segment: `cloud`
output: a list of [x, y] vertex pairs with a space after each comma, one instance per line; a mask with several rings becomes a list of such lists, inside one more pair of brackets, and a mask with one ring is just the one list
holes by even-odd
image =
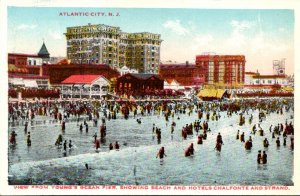
[[49, 33], [50, 37], [54, 39], [54, 40], [58, 40], [63, 38], [61, 33], [56, 31], [50, 31]]
[[242, 32], [248, 29], [251, 29], [255, 24], [255, 22], [251, 21], [242, 21], [232, 20], [230, 23], [230, 24], [233, 28], [233, 31], [240, 32]]
[[34, 29], [38, 26], [34, 24], [30, 25], [26, 24], [22, 24], [18, 26], [17, 29], [20, 30]]
[[167, 21], [162, 25], [166, 28], [171, 30], [177, 34], [180, 35], [186, 35], [190, 32], [188, 28], [183, 27], [180, 21], [181, 20], [169, 20]]
[[[162, 45], [162, 60], [167, 59], [175, 60], [179, 62], [184, 62], [187, 60], [193, 62], [196, 55], [211, 51], [221, 55], [246, 55], [246, 70], [251, 71], [256, 71], [257, 69], [264, 74], [272, 74], [272, 60], [277, 59], [286, 58], [292, 62], [293, 62], [293, 37], [290, 39], [283, 39], [278, 32], [287, 33], [281, 26], [276, 29], [276, 34], [265, 30], [265, 28], [259, 28], [259, 21], [255, 20], [251, 21], [247, 20], [234, 20], [228, 21], [227, 25], [230, 29], [221, 33], [216, 34], [214, 31], [198, 30], [197, 25], [190, 21], [184, 23], [177, 20], [174, 20], [165, 22], [164, 27], [170, 29], [179, 35], [188, 35], [186, 36], [182, 36], [176, 40], [172, 39]], [[293, 71], [292, 67], [295, 65], [286, 63], [286, 69], [287, 73], [292, 73]], [[195, 24], [195, 28], [191, 27]], [[185, 48], [185, 50], [181, 50], [181, 48]]]
[[[190, 44], [190, 53], [195, 56], [196, 55], [201, 54], [204, 52], [215, 52], [217, 46], [216, 44], [217, 42], [214, 36], [210, 34], [199, 34], [199, 33], [195, 35], [195, 37]], [[187, 51], [189, 51], [188, 49]]]
[[195, 41], [197, 45], [202, 47], [207, 46], [214, 40], [213, 36], [209, 34], [205, 34], [207, 35], [200, 35], [196, 36]]
[[247, 47], [248, 44], [250, 44], [249, 39], [252, 39], [247, 36], [248, 31], [256, 25], [257, 24], [253, 21], [245, 21], [247, 20], [240, 21], [236, 20], [232, 20], [229, 24], [231, 25], [232, 29], [232, 31], [227, 40], [225, 40], [225, 45], [229, 48], [234, 51], [238, 51], [243, 49], [243, 48]]

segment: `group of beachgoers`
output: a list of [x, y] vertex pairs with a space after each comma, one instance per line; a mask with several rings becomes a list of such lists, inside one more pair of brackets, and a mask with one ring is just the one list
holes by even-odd
[[[31, 147], [31, 141], [30, 132], [27, 133], [28, 125], [28, 121], [34, 121], [36, 115], [46, 116], [50, 116], [51, 121], [60, 123], [62, 132], [58, 137], [55, 143], [56, 146], [63, 146], [64, 150], [74, 147], [71, 139], [67, 146], [67, 139], [63, 139], [64, 132], [67, 131], [66, 123], [73, 120], [76, 121], [81, 133], [84, 126], [86, 132], [90, 131], [87, 121], [93, 121], [95, 127], [98, 127], [98, 120], [103, 121], [99, 127], [99, 136], [95, 132], [93, 142], [96, 150], [100, 149], [101, 144], [107, 137], [107, 130], [106, 125], [107, 121], [113, 120], [119, 118], [126, 120], [130, 118], [135, 118], [138, 124], [141, 124], [144, 116], [155, 115], [163, 115], [166, 125], [172, 120], [170, 134], [175, 134], [176, 120], [180, 121], [180, 114], [190, 116], [194, 114], [199, 118], [181, 128], [181, 135], [184, 141], [189, 137], [187, 136], [196, 134], [197, 138], [196, 144], [202, 144], [208, 137], [207, 133], [215, 131], [210, 129], [209, 122], [213, 121], [217, 122], [220, 118], [230, 118], [234, 113], [239, 115], [239, 120], [238, 125], [242, 127], [246, 122], [246, 116], [250, 116], [248, 121], [250, 125], [253, 120], [253, 111], [258, 110], [259, 114], [258, 118], [260, 123], [266, 120], [271, 113], [275, 113], [280, 115], [284, 115], [284, 111], [287, 112], [294, 109], [292, 99], [275, 99], [271, 100], [239, 100], [216, 102], [194, 102], [185, 100], [181, 101], [93, 101], [80, 102], [82, 101], [72, 102], [65, 101], [59, 102], [48, 102], [48, 101], [32, 103], [9, 103], [9, 120], [14, 121], [21, 119], [25, 121], [24, 131], [27, 136], [27, 145]], [[280, 138], [282, 135], [283, 141], [283, 145], [287, 145], [287, 136], [291, 134], [290, 141], [290, 147], [294, 149], [294, 126], [292, 122], [288, 123], [287, 120], [285, 124], [273, 123], [270, 127], [268, 133], [272, 134], [272, 139], [277, 136], [276, 145], [281, 146]], [[250, 135], [248, 140], [245, 141], [245, 132], [237, 132], [236, 139], [244, 142], [245, 150], [251, 150], [252, 146], [252, 135], [266, 136], [267, 132], [260, 127], [260, 124], [254, 124], [252, 130], [247, 131]], [[218, 133], [215, 145], [215, 150], [220, 153], [223, 143], [221, 133]], [[160, 141], [162, 137], [162, 130], [153, 123], [152, 133], [156, 135], [157, 140]], [[184, 152], [184, 156], [194, 156], [194, 145], [192, 142]], [[108, 150], [120, 150], [120, 144], [116, 141], [113, 143], [109, 143]], [[11, 144], [16, 144], [16, 132], [12, 131], [9, 140]], [[164, 147], [161, 147], [156, 157], [162, 158], [166, 156]], [[262, 144], [265, 149], [270, 145], [266, 137]], [[261, 162], [265, 162], [263, 157], [267, 155], [262, 154]], [[220, 115], [221, 112], [226, 112], [225, 116]]]

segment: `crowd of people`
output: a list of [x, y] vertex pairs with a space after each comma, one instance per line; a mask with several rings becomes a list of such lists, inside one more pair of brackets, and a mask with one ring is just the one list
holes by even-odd
[[[86, 132], [90, 131], [87, 121], [94, 121], [94, 126], [98, 126], [98, 119], [102, 122], [99, 128], [99, 136], [95, 132], [93, 141], [96, 150], [100, 149], [102, 141], [107, 137], [107, 130], [106, 126], [107, 120], [113, 120], [119, 118], [126, 120], [130, 118], [135, 118], [137, 123], [141, 124], [144, 116], [155, 115], [162, 115], [166, 124], [172, 120], [170, 134], [174, 134], [176, 125], [174, 119], [180, 120], [180, 114], [189, 116], [194, 115], [199, 118], [182, 127], [181, 132], [182, 139], [186, 140], [189, 135], [196, 135], [197, 139], [195, 145], [201, 145], [208, 137], [207, 133], [214, 131], [209, 128], [209, 122], [213, 121], [217, 123], [220, 118], [229, 118], [234, 114], [240, 115], [238, 125], [242, 128], [246, 122], [246, 115], [251, 114], [248, 121], [251, 125], [253, 117], [252, 112], [258, 110], [258, 117], [260, 123], [266, 120], [271, 113], [275, 113], [279, 115], [284, 115], [283, 113], [294, 109], [293, 100], [284, 99], [262, 100], [237, 100], [217, 102], [202, 102], [180, 101], [115, 101], [80, 101], [74, 102], [68, 101], [54, 102], [46, 101], [31, 103], [10, 103], [8, 108], [9, 112], [9, 120], [15, 121], [20, 120], [26, 121], [24, 131], [27, 136], [27, 145], [31, 146], [32, 139], [27, 131], [28, 121], [33, 121], [36, 115], [47, 116], [52, 120], [60, 123], [62, 132], [67, 131], [67, 123], [72, 119], [76, 119], [80, 132], [82, 132], [84, 126]], [[237, 130], [237, 136], [232, 138], [243, 142], [246, 150], [251, 150], [253, 145], [252, 140], [252, 136], [264, 136], [267, 134], [271, 134], [273, 138], [277, 137], [276, 143], [277, 147], [281, 145], [280, 136], [283, 140], [283, 145], [287, 145], [287, 136], [290, 135], [290, 147], [294, 149], [294, 126], [292, 122], [288, 123], [287, 120], [285, 124], [280, 124], [272, 123], [268, 131], [262, 129], [259, 124], [254, 124], [252, 130], [246, 131]], [[71, 139], [64, 139], [61, 133], [57, 139], [54, 145], [58, 147], [63, 147], [65, 151], [67, 147], [72, 148], [73, 144]], [[219, 132], [216, 138], [215, 149], [219, 154], [224, 144], [221, 132]], [[152, 133], [156, 135], [157, 141], [160, 141], [162, 137], [162, 130], [153, 123]], [[196, 156], [193, 143], [191, 143], [184, 152], [184, 156]], [[262, 154], [259, 152], [257, 162], [267, 164], [267, 156], [264, 150]], [[120, 144], [116, 141], [108, 145], [108, 150], [120, 150]], [[16, 133], [12, 130], [9, 141], [13, 145], [17, 143], [16, 137]], [[165, 147], [161, 147], [157, 155], [160, 159], [166, 157]], [[263, 147], [267, 148], [271, 145], [266, 138], [263, 141]], [[249, 135], [249, 139], [245, 140], [245, 132]], [[220, 112], [225, 112], [226, 116], [221, 117]]]
[[20, 92], [22, 96], [22, 98], [58, 98], [60, 97], [60, 91], [57, 89], [52, 89], [34, 88], [24, 88], [18, 89], [10, 88], [8, 91], [8, 96], [13, 98], [17, 98], [18, 96], [18, 92]]

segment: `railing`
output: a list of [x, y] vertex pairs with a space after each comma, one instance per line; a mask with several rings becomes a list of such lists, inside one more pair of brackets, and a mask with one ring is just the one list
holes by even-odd
[[108, 93], [108, 91], [106, 90], [100, 90], [102, 91], [98, 90], [100, 91], [90, 91], [92, 92], [88, 91], [80, 91], [82, 92], [78, 91], [63, 91], [62, 94], [65, 95], [80, 95], [80, 94], [84, 96], [87, 95], [91, 95], [89, 94], [94, 95], [103, 95]]

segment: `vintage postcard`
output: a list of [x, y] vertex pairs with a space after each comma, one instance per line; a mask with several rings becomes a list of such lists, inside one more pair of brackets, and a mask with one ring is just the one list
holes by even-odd
[[161, 2], [155, 6], [148, 1], [111, 2], [91, 0], [86, 2], [78, 1], [30, 1], [26, 2], [10, 1], [2, 2], [1, 11], [4, 17], [1, 21], [1, 31], [4, 45], [1, 54], [2, 69], [1, 121], [4, 128], [1, 133], [2, 144], [1, 155], [5, 167], [1, 168], [1, 194], [207, 194], [299, 194], [299, 160], [294, 152], [300, 149], [294, 146], [298, 124], [296, 84], [299, 60], [297, 56], [299, 41], [299, 3], [294, 1], [274, 1], [274, 5], [266, 1], [247, 1], [236, 4], [232, 1], [203, 1], [207, 4], [191, 1]]

